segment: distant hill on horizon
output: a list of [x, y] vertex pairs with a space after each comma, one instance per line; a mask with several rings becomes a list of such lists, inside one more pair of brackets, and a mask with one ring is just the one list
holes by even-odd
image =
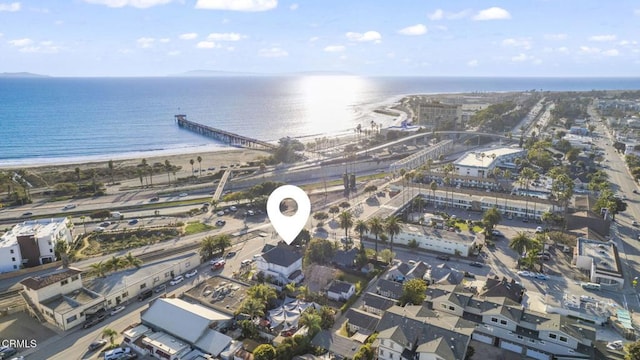
[[27, 72], [2, 72], [4, 73], [0, 73], [0, 77], [24, 78], [34, 78], [39, 77], [37, 78], [44, 77], [51, 77], [47, 75], [38, 74]]
[[210, 77], [233, 76], [353, 76], [355, 75], [347, 72], [327, 71], [310, 71], [286, 73], [262, 73], [240, 72], [221, 71], [209, 70], [192, 70], [183, 73], [167, 75], [171, 77]]

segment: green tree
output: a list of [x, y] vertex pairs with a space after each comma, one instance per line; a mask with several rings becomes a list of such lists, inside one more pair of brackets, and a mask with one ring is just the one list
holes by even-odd
[[270, 344], [262, 344], [260, 345], [259, 345], [254, 349], [253, 354], [254, 360], [275, 360], [276, 356], [276, 349]]
[[314, 311], [305, 311], [301, 316], [299, 321], [301, 326], [308, 326], [308, 337], [312, 338], [321, 330], [322, 318]]
[[79, 167], [77, 167], [76, 166], [75, 171], [77, 182], [78, 186], [80, 182], [80, 180], [81, 172]]
[[379, 255], [382, 261], [388, 264], [392, 262], [395, 257], [395, 253], [388, 249], [385, 249], [381, 251]]
[[255, 299], [265, 304], [272, 304], [277, 298], [276, 292], [274, 288], [266, 284], [257, 284], [247, 289], [247, 296], [251, 298]]
[[501, 220], [501, 215], [497, 208], [493, 206], [493, 208], [488, 209], [484, 212], [483, 219], [483, 223], [485, 227], [485, 233], [488, 235]]
[[390, 251], [393, 252], [393, 244], [394, 236], [399, 234], [401, 230], [399, 219], [395, 216], [391, 216], [387, 218], [386, 217], [384, 224], [385, 232], [389, 235], [390, 243]]
[[342, 211], [339, 215], [339, 223], [341, 228], [345, 230], [345, 237], [347, 237], [347, 241], [348, 241], [349, 233], [348, 233], [350, 228], [354, 225], [353, 216], [352, 212], [346, 211]]
[[438, 187], [438, 186], [435, 180], [432, 180], [430, 184], [430, 189], [432, 192], [432, 200], [435, 207], [436, 202], [435, 197], [435, 193]]
[[374, 216], [368, 220], [368, 225], [370, 233], [374, 235], [375, 239], [375, 255], [377, 260], [378, 250], [378, 240], [380, 235], [384, 233], [384, 224], [381, 218], [376, 216]]
[[529, 194], [528, 194], [531, 183], [531, 181], [538, 179], [539, 174], [535, 172], [532, 168], [524, 167], [520, 172], [517, 182], [520, 186], [524, 186], [526, 190], [525, 201], [525, 218], [529, 218], [528, 211], [528, 204]]
[[216, 236], [215, 235], [214, 242], [215, 246], [219, 251], [220, 253], [224, 254], [224, 253], [226, 249], [227, 248], [231, 246], [230, 236], [227, 234], [221, 234]]
[[189, 163], [190, 163], [192, 170], [191, 176], [192, 175], [193, 177], [194, 169], [193, 167], [195, 162], [194, 159], [190, 159]]
[[334, 205], [329, 208], [328, 212], [333, 215], [334, 220], [335, 219], [335, 215], [339, 213], [340, 211], [340, 207], [336, 205]]
[[116, 336], [118, 336], [118, 332], [110, 328], [104, 328], [102, 332], [102, 338], [108, 338], [111, 346], [114, 346], [114, 344]]
[[143, 261], [139, 258], [135, 256], [130, 252], [124, 257], [124, 261], [126, 262], [127, 266], [136, 267], [134, 268], [139, 269], [143, 263]]
[[201, 156], [199, 156], [198, 155], [197, 160], [199, 164], [199, 176], [201, 175], [202, 171], [201, 163], [202, 161], [203, 160]]
[[370, 344], [366, 344], [362, 346], [361, 346], [355, 354], [353, 358], [353, 360], [373, 360], [374, 354], [374, 352]]
[[171, 185], [171, 180], [170, 176], [172, 168], [172, 166], [169, 160], [167, 159], [164, 164], [166, 172], [167, 172], [168, 181], [168, 185]]
[[108, 163], [108, 167], [111, 179], [111, 183], [114, 184], [114, 164], [113, 160], [109, 160]]
[[362, 244], [364, 236], [369, 230], [369, 226], [367, 222], [361, 219], [358, 219], [355, 223], [355, 230], [359, 235], [360, 240], [361, 244]]
[[108, 267], [107, 264], [102, 261], [98, 261], [100, 262], [89, 264], [90, 269], [90, 273], [96, 276], [100, 277], [104, 277], [107, 271], [108, 271]]
[[200, 256], [204, 259], [210, 259], [216, 251], [216, 249], [217, 249], [215, 240], [213, 236], [207, 236], [201, 240], [199, 253], [200, 251]]
[[427, 286], [425, 281], [421, 279], [415, 278], [417, 279], [411, 279], [404, 282], [402, 295], [400, 299], [401, 305], [403, 306], [407, 304], [420, 305], [425, 301], [426, 295]]
[[520, 255], [527, 249], [531, 247], [532, 239], [528, 236], [526, 232], [521, 231], [516, 234], [516, 236], [512, 238], [509, 244], [509, 247], [516, 251]]
[[57, 240], [54, 247], [54, 252], [56, 256], [56, 258], [62, 260], [63, 268], [68, 268], [70, 263], [69, 256], [69, 252], [70, 250], [69, 245], [66, 241], [62, 240]]
[[248, 315], [251, 319], [264, 316], [266, 307], [265, 303], [260, 299], [255, 298], [251, 297], [246, 297], [243, 301], [238, 311], [239, 312]]
[[624, 348], [625, 352], [625, 360], [640, 360], [640, 341], [637, 341], [632, 343], [626, 344]]
[[324, 264], [328, 263], [333, 256], [334, 250], [331, 241], [323, 239], [317, 238], [313, 238], [309, 243], [306, 250], [305, 257], [305, 263], [309, 263]]
[[314, 213], [313, 217], [318, 223], [318, 227], [324, 220], [328, 219], [329, 215], [325, 212], [316, 212], [317, 213]]
[[111, 259], [107, 260], [107, 266], [110, 271], [116, 272], [121, 269], [125, 267], [127, 265], [125, 260], [121, 257], [113, 255]]

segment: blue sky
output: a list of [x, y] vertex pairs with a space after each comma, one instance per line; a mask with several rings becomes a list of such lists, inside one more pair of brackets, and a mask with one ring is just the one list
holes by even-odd
[[275, 74], [318, 71], [343, 72], [360, 75], [405, 76], [640, 76], [640, 2], [623, 0], [519, 0], [515, 1], [307, 0], [83, 0], [0, 1], [0, 72], [31, 72], [55, 76], [162, 76], [194, 70], [205, 70]]

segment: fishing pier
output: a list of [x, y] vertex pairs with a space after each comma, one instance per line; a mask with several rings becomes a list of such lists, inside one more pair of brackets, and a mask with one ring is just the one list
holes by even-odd
[[257, 149], [273, 150], [277, 148], [277, 146], [268, 142], [248, 137], [212, 127], [187, 120], [187, 116], [183, 114], [175, 115], [175, 120], [180, 128], [183, 128], [199, 134], [233, 146]]

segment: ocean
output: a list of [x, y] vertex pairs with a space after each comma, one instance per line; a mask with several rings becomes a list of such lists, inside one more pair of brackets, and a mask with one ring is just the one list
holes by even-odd
[[391, 124], [394, 118], [372, 113], [373, 109], [383, 104], [389, 104], [408, 94], [424, 94], [470, 92], [497, 92], [535, 90], [551, 91], [640, 90], [640, 78], [496, 78], [315, 76], [122, 78], [0, 78], [0, 166], [29, 165], [74, 161], [104, 160], [225, 149], [226, 145], [178, 128], [174, 119], [174, 114], [187, 114], [187, 119], [265, 141], [275, 141], [283, 137], [315, 137], [350, 131], [359, 123], [366, 127], [372, 121]]

